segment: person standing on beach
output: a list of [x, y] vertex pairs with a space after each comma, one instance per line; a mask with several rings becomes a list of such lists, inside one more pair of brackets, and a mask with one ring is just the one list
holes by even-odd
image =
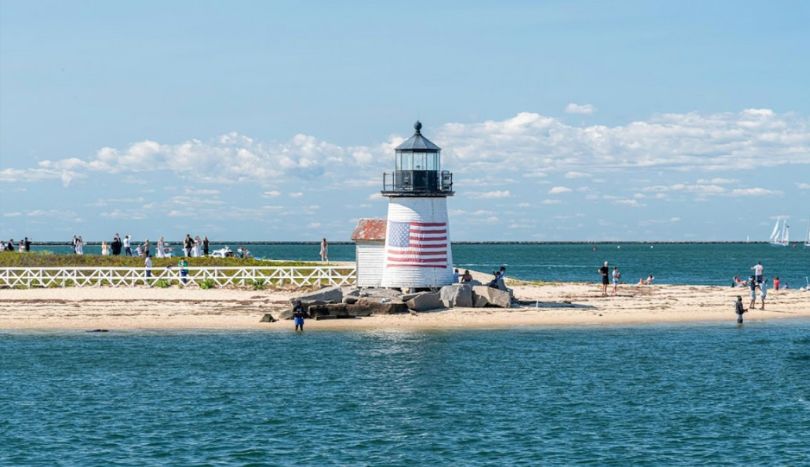
[[124, 238], [123, 242], [124, 252], [126, 256], [132, 256], [131, 243], [131, 238], [129, 234], [127, 234]]
[[775, 276], [773, 280], [773, 286], [776, 291], [778, 291], [780, 287], [780, 280], [778, 276]]
[[754, 309], [756, 300], [757, 292], [756, 290], [758, 285], [754, 276], [751, 276], [749, 280], [750, 297], [751, 299], [749, 306], [749, 309]]
[[458, 268], [455, 268], [453, 274], [453, 282], [454, 284], [459, 282], [460, 278], [460, 274]]
[[180, 272], [181, 280], [183, 284], [187, 284], [188, 280], [187, 278], [188, 274], [188, 263], [187, 259], [183, 258], [181, 258], [178, 263], [178, 267], [180, 268]]
[[24, 240], [24, 246], [25, 244], [24, 251], [26, 252], [30, 252], [31, 243], [32, 243], [30, 239], [26, 236]]
[[741, 296], [737, 296], [737, 300], [735, 304], [735, 312], [737, 315], [737, 323], [742, 325], [743, 321], [743, 314], [747, 312], [743, 305], [742, 298]]
[[206, 235], [203, 240], [203, 252], [204, 256], [208, 256], [209, 254], [209, 240]]
[[602, 267], [598, 269], [598, 273], [599, 273], [601, 277], [602, 287], [602, 296], [607, 296], [607, 288], [609, 284], [609, 275], [610, 271], [608, 265], [608, 261], [605, 261]]
[[76, 254], [79, 255], [83, 255], [83, 248], [84, 244], [83, 240], [81, 236], [78, 236], [76, 242]]
[[755, 279], [758, 284], [762, 282], [763, 280], [763, 276], [764, 268], [762, 265], [761, 261], [758, 261], [757, 265], [751, 267], [751, 270], [753, 270]]
[[102, 241], [101, 248], [101, 255], [103, 256], [107, 256], [109, 255], [109, 251], [107, 242], [106, 241]]
[[320, 245], [320, 257], [322, 262], [328, 262], [328, 243], [326, 238], [323, 238]]
[[295, 329], [296, 332], [303, 332], [304, 322], [305, 318], [305, 314], [302, 305], [300, 301], [296, 301], [295, 306], [294, 304], [293, 314]]
[[614, 266], [612, 274], [613, 291], [612, 292], [613, 295], [616, 295], [618, 286], [621, 278], [621, 274], [617, 266]]

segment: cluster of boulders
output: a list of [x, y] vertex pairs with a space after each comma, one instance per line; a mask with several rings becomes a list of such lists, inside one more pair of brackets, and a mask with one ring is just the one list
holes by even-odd
[[434, 290], [405, 293], [395, 289], [379, 288], [328, 287], [290, 299], [290, 308], [273, 313], [273, 319], [292, 319], [294, 305], [299, 302], [308, 316], [315, 319], [343, 319], [377, 315], [420, 312], [453, 308], [494, 307], [511, 308], [513, 299], [511, 292], [481, 285], [453, 284]]

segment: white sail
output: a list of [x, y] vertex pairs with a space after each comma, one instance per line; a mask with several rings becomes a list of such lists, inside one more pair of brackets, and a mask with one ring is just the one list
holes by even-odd
[[775, 242], [778, 240], [778, 236], [780, 224], [781, 219], [777, 219], [772, 232], [769, 238], [770, 242]]
[[808, 232], [806, 241], [804, 245], [810, 247], [810, 228], [808, 228]]
[[787, 223], [787, 218], [778, 218], [773, 231], [770, 237], [769, 241], [771, 245], [780, 246], [785, 246], [789, 245], [789, 226]]

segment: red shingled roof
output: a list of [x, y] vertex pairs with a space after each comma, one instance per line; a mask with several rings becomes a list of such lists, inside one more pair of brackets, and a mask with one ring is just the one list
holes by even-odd
[[368, 218], [360, 219], [350, 238], [354, 241], [362, 240], [367, 241], [384, 241], [386, 237], [386, 219]]

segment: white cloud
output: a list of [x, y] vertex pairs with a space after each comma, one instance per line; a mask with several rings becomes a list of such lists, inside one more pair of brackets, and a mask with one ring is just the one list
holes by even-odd
[[590, 115], [594, 113], [596, 109], [593, 105], [589, 104], [584, 104], [568, 103], [565, 108], [565, 112], [571, 114], [575, 114]]
[[467, 197], [475, 199], [500, 199], [507, 198], [511, 196], [510, 190], [495, 190], [497, 191], [479, 192], [471, 192], [467, 193]]
[[565, 178], [570, 179], [589, 178], [593, 175], [587, 173], [575, 171], [570, 171], [565, 173]]
[[561, 201], [557, 199], [544, 199], [541, 203], [544, 205], [552, 205], [561, 204]]
[[290, 194], [289, 192], [289, 197], [292, 198], [298, 198], [303, 196], [303, 193], [301, 192], [291, 192]]
[[796, 186], [801, 190], [810, 190], [810, 183], [797, 183]]
[[548, 194], [553, 194], [551, 195], [559, 194], [568, 193], [572, 191], [570, 188], [563, 186], [555, 186], [550, 189], [549, 188]]
[[268, 198], [272, 198], [280, 196], [280, 191], [274, 190], [270, 190], [272, 191], [267, 191], [263, 192], [263, 196]]
[[[443, 165], [458, 173], [476, 174], [472, 179], [485, 177], [489, 184], [496, 185], [498, 179], [508, 180], [511, 173], [533, 180], [550, 172], [562, 172], [569, 178], [582, 178], [588, 173], [646, 168], [686, 171], [738, 170], [784, 165], [810, 165], [810, 119], [793, 114], [780, 114], [767, 109], [747, 109], [737, 113], [698, 114], [663, 114], [647, 119], [614, 126], [599, 125], [577, 126], [537, 113], [523, 112], [504, 120], [492, 120], [475, 123], [448, 123], [431, 129], [432, 139], [444, 148]], [[388, 168], [393, 158], [393, 147], [404, 139], [396, 135], [381, 143], [362, 146], [340, 146], [301, 133], [284, 142], [264, 143], [237, 133], [229, 133], [209, 141], [194, 139], [174, 144], [145, 140], [123, 148], [103, 147], [88, 157], [47, 160], [29, 168], [0, 170], [0, 182], [33, 182], [56, 180], [70, 186], [77, 179], [97, 173], [133, 175], [152, 171], [172, 174], [193, 182], [237, 183], [241, 182], [276, 183], [296, 177], [332, 180], [334, 186], [344, 187], [349, 183], [371, 186], [379, 184], [379, 173]], [[706, 177], [706, 185], [725, 186], [733, 183], [732, 179]]]
[[768, 196], [781, 195], [783, 192], [757, 187], [752, 188], [747, 188], [733, 189], [729, 195], [734, 197], [757, 196]]

